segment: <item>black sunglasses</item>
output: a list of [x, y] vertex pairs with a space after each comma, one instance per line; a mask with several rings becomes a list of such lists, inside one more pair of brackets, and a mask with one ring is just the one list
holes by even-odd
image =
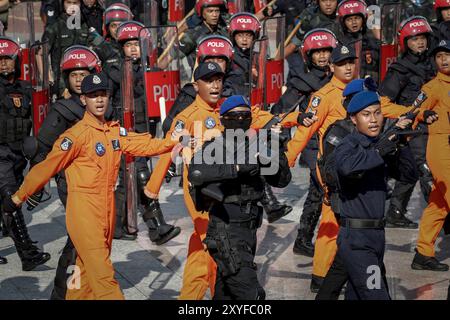
[[252, 118], [252, 113], [249, 111], [232, 111], [228, 112], [222, 116], [225, 120], [247, 120]]

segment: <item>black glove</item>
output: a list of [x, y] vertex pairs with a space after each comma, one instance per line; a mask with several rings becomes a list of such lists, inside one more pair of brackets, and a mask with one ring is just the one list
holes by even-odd
[[3, 211], [6, 213], [13, 213], [17, 211], [20, 207], [17, 206], [13, 201], [11, 195], [8, 195], [4, 197], [3, 202]]
[[40, 204], [41, 201], [43, 196], [43, 191], [41, 190], [39, 191], [38, 191], [32, 195], [26, 200], [27, 205], [27, 210], [31, 211]]
[[423, 115], [425, 122], [428, 118], [428, 117], [437, 115], [438, 114], [434, 111], [430, 110], [425, 110]]
[[303, 125], [303, 121], [307, 118], [312, 119], [312, 118], [314, 115], [314, 113], [310, 112], [306, 112], [308, 113], [301, 113], [298, 117], [297, 122], [301, 125]]
[[394, 142], [388, 139], [388, 137], [382, 137], [381, 139], [374, 144], [374, 148], [377, 150], [381, 157], [385, 157], [385, 156], [394, 154], [397, 150], [397, 144]]
[[260, 167], [259, 164], [238, 164], [239, 168], [237, 173], [242, 174], [252, 176], [259, 174]]

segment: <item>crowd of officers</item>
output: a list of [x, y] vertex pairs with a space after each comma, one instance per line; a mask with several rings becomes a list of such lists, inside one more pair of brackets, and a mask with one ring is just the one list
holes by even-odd
[[[448, 227], [450, 155], [450, 0], [420, 3], [406, 1], [406, 15], [398, 28], [399, 56], [381, 80], [380, 30], [368, 27], [368, 5], [382, 5], [377, 1], [350, 0], [274, 1], [259, 12], [254, 12], [253, 1], [243, 1], [243, 11], [230, 16], [225, 0], [186, 1], [186, 12], [194, 11], [181, 27], [179, 48], [192, 70], [192, 81], [182, 87], [162, 126], [164, 140], [144, 139], [148, 132], [155, 136], [155, 119], [147, 118], [144, 80], [139, 35], [144, 26], [143, 1], [43, 0], [40, 13], [45, 27], [42, 41], [48, 41], [51, 72], [51, 94], [56, 97], [36, 137], [31, 137], [31, 86], [20, 79], [21, 57], [19, 45], [9, 37], [6, 23], [4, 36], [0, 37], [0, 89], [2, 93], [0, 116], [0, 189], [3, 235], [11, 235], [25, 271], [32, 270], [51, 259], [30, 238], [20, 204], [25, 201], [30, 211], [46, 199], [45, 182], [55, 177], [59, 197], [67, 211], [68, 239], [59, 260], [51, 299], [123, 299], [109, 258], [112, 239], [135, 240], [138, 232], [129, 228], [121, 152], [135, 155], [139, 207], [153, 243], [161, 245], [180, 234], [180, 228], [166, 223], [158, 199], [163, 182], [174, 173], [173, 142], [182, 132], [192, 137], [181, 153], [184, 162], [182, 181], [185, 203], [195, 227], [189, 241], [180, 299], [202, 299], [209, 288], [214, 299], [264, 299], [265, 293], [258, 281], [254, 258], [256, 250], [256, 230], [261, 224], [263, 210], [270, 224], [291, 213], [292, 207], [278, 202], [271, 187], [285, 187], [291, 180], [289, 168], [298, 165], [310, 169], [310, 183], [293, 249], [293, 253], [313, 257], [311, 291], [317, 293], [317, 299], [336, 299], [346, 282], [348, 299], [389, 299], [387, 283], [376, 289], [367, 289], [367, 266], [376, 265], [381, 268], [384, 281], [384, 227], [419, 229], [416, 251], [411, 267], [416, 270], [448, 271], [449, 267], [435, 258], [435, 242], [442, 229]], [[250, 74], [258, 74], [253, 47], [261, 35], [262, 20], [280, 14], [286, 15], [286, 33], [294, 35], [284, 49], [289, 68], [284, 93], [268, 112], [249, 103], [251, 89]], [[261, 175], [262, 163], [252, 164], [249, 158], [236, 166], [190, 164], [191, 157], [219, 141], [227, 141], [227, 129], [267, 129], [283, 143], [275, 157], [280, 169], [274, 175]], [[134, 133], [125, 132], [115, 121], [123, 122], [121, 86], [125, 61], [132, 62], [135, 120]], [[417, 181], [428, 205], [424, 211], [419, 225], [408, 218], [408, 204]], [[82, 286], [74, 291], [67, 289], [68, 267], [76, 264], [81, 268]], [[77, 11], [72, 6], [81, 8], [82, 23], [79, 28], [69, 30], [66, 20]], [[157, 1], [160, 24], [167, 24], [167, 2]], [[148, 167], [147, 156], [162, 154], [151, 173]], [[195, 137], [195, 122], [202, 123], [202, 137]], [[383, 126], [397, 129], [392, 135], [381, 135]], [[29, 163], [32, 169], [24, 184], [24, 171]], [[99, 130], [114, 139], [100, 140]], [[411, 135], [396, 133], [412, 126]], [[395, 178], [393, 188], [386, 182], [389, 177]], [[384, 208], [385, 198], [390, 200], [386, 215]], [[313, 236], [318, 224], [318, 235], [313, 245]], [[343, 142], [336, 147], [333, 137]], [[299, 100], [298, 110], [291, 110]], [[46, 173], [39, 177], [38, 168]], [[107, 170], [103, 176], [95, 172]]]

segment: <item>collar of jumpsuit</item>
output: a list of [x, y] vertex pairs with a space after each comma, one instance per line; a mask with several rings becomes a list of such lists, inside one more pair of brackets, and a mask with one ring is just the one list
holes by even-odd
[[331, 80], [332, 85], [333, 85], [339, 89], [341, 89], [343, 91], [345, 89], [346, 85], [345, 83], [338, 79], [334, 76], [333, 76]]
[[88, 112], [85, 112], [83, 119], [88, 125], [96, 129], [106, 132], [106, 131], [110, 131], [110, 128], [119, 125], [119, 121], [109, 121], [111, 122], [105, 121], [102, 125], [96, 117]]
[[450, 75], [447, 75], [443, 73], [439, 72], [438, 71], [437, 76], [438, 79], [448, 83], [450, 83]]

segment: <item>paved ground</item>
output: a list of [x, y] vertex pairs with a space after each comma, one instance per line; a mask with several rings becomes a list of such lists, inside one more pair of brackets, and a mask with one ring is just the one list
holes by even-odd
[[[112, 258], [118, 279], [127, 299], [174, 299], [178, 296], [181, 285], [182, 273], [187, 253], [186, 248], [187, 240], [192, 230], [192, 224], [184, 207], [181, 188], [180, 190], [177, 178], [169, 184], [164, 184], [161, 196], [161, 204], [167, 220], [181, 227], [183, 232], [176, 238], [163, 246], [155, 246], [149, 241], [144, 222], [140, 220], [138, 240], [134, 241], [114, 241]], [[259, 278], [266, 290], [268, 299], [313, 299], [314, 295], [308, 290], [313, 259], [292, 254], [292, 246], [297, 233], [297, 226], [303, 203], [306, 196], [308, 170], [296, 168], [294, 172], [294, 181], [285, 189], [276, 189], [279, 199], [294, 206], [295, 211], [271, 226], [265, 222], [258, 232], [258, 247], [256, 259], [259, 269]], [[24, 211], [32, 239], [39, 241], [39, 245], [52, 254], [52, 259], [32, 272], [22, 272], [19, 259], [10, 238], [0, 238], [0, 255], [8, 257], [8, 265], [0, 265], [0, 299], [49, 299], [58, 257], [66, 239], [64, 212], [57, 196], [55, 187], [52, 182], [53, 198], [34, 213]], [[449, 278], [449, 272], [440, 273], [411, 270], [410, 265], [417, 236], [417, 230], [386, 229], [387, 240], [385, 261], [391, 293], [394, 299], [445, 299]], [[437, 257], [450, 264], [450, 238], [440, 235], [437, 244]], [[412, 219], [418, 221], [424, 205], [416, 188], [411, 205]]]

